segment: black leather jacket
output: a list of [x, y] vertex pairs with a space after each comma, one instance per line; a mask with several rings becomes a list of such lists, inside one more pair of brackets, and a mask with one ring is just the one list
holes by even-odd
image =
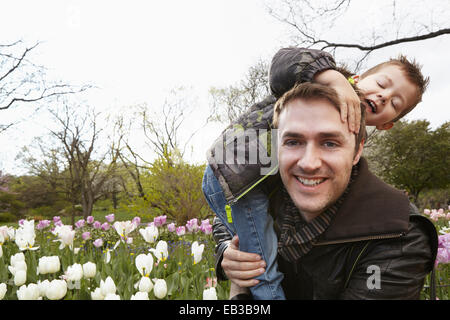
[[[386, 184], [369, 172], [366, 161], [361, 157], [360, 173], [339, 211], [329, 227], [309, 252], [296, 263], [287, 262], [279, 254], [278, 259], [279, 270], [284, 274], [283, 287], [287, 299], [419, 299], [426, 275], [433, 270], [438, 242], [436, 229], [430, 220], [420, 215], [416, 207], [408, 202], [402, 193]], [[215, 218], [213, 225], [213, 236], [216, 242], [216, 269], [219, 280], [226, 280], [221, 265], [224, 250], [228, 247], [231, 237], [219, 219]], [[282, 209], [282, 203], [277, 203], [276, 193], [270, 204]], [[379, 271], [379, 284], [375, 280]], [[275, 216], [275, 226], [280, 217]]]

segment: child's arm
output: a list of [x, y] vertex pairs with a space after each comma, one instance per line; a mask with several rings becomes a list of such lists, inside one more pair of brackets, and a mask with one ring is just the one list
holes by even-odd
[[338, 94], [341, 101], [342, 101], [340, 109], [341, 119], [344, 123], [348, 119], [349, 130], [352, 132], [358, 133], [360, 125], [361, 114], [360, 111], [360, 99], [353, 88], [345, 77], [338, 71], [331, 69], [330, 69], [317, 73], [314, 77], [314, 81], [321, 84], [329, 86], [335, 89]]

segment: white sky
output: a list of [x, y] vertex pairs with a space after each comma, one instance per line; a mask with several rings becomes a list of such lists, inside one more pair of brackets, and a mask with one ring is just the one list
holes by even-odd
[[[81, 84], [89, 82], [101, 88], [90, 92], [87, 96], [89, 103], [100, 110], [115, 110], [131, 105], [146, 102], [151, 106], [159, 107], [168, 90], [181, 85], [190, 88], [199, 108], [189, 120], [189, 125], [196, 129], [202, 125], [209, 110], [208, 89], [213, 86], [222, 87], [238, 83], [251, 65], [261, 58], [269, 60], [279, 48], [290, 45], [286, 26], [273, 19], [262, 5], [262, 1], [252, 0], [222, 0], [88, 1], [25, 1], [21, 0], [2, 3], [0, 14], [0, 44], [22, 39], [30, 45], [38, 41], [43, 41], [31, 57], [33, 62], [43, 65], [49, 70], [49, 74], [64, 81]], [[449, 97], [450, 88], [448, 54], [450, 50], [450, 34], [442, 37], [415, 44], [408, 44], [374, 52], [367, 64], [371, 65], [402, 52], [415, 57], [424, 65], [423, 72], [431, 77], [432, 82], [420, 105], [408, 115], [407, 119], [428, 119], [434, 128], [450, 120]], [[0, 169], [12, 173], [22, 173], [14, 159], [21, 146], [30, 143], [32, 137], [43, 133], [45, 129], [42, 118], [36, 117], [0, 135]], [[200, 162], [205, 161], [205, 151], [225, 126], [214, 124], [208, 126], [194, 139], [192, 161]], [[26, 115], [25, 108], [17, 108], [21, 116]], [[15, 114], [2, 111], [0, 116], [7, 117]]]

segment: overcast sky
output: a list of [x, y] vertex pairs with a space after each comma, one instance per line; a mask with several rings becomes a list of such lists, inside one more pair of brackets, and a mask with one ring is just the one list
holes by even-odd
[[[253, 0], [129, 1], [9, 1], [2, 3], [0, 14], [0, 43], [6, 43], [22, 39], [30, 45], [42, 41], [30, 58], [36, 63], [47, 67], [49, 76], [76, 84], [91, 83], [101, 88], [92, 91], [86, 96], [90, 104], [101, 110], [113, 110], [144, 102], [156, 108], [160, 105], [170, 89], [181, 85], [190, 88], [197, 110], [189, 120], [189, 126], [198, 127], [203, 126], [209, 107], [208, 89], [213, 86], [222, 87], [235, 84], [241, 80], [250, 66], [260, 59], [269, 60], [279, 48], [289, 45], [288, 28], [271, 17], [260, 1]], [[449, 92], [450, 88], [448, 53], [450, 49], [450, 35], [441, 37], [416, 44], [402, 45], [375, 52], [366, 63], [370, 64], [378, 63], [401, 52], [414, 57], [424, 65], [423, 72], [431, 77], [430, 87], [419, 107], [408, 115], [407, 119], [428, 119], [434, 129], [450, 118]], [[20, 148], [30, 142], [33, 136], [40, 135], [45, 131], [45, 125], [39, 117], [33, 118], [0, 136], [0, 168], [9, 173], [22, 173], [14, 159]], [[207, 148], [221, 131], [223, 126], [215, 124], [205, 127], [203, 133], [197, 135], [193, 141], [194, 152], [190, 159], [197, 162], [204, 161]], [[13, 112], [1, 112], [3, 119], [15, 116]], [[26, 116], [26, 109], [15, 109], [22, 110], [21, 116]]]

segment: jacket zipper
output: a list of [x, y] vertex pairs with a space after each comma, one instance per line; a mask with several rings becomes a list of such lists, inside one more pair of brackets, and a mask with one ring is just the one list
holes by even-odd
[[326, 241], [322, 241], [313, 242], [313, 246], [318, 246], [334, 244], [339, 244], [343, 243], [354, 242], [372, 240], [378, 240], [394, 238], [399, 238], [404, 236], [406, 235], [405, 231], [400, 233], [388, 234], [383, 235], [379, 235], [363, 237], [346, 239], [342, 240]]
[[271, 171], [252, 185], [244, 191], [242, 193], [227, 204], [225, 205], [225, 209], [228, 223], [232, 223], [231, 206], [237, 202], [238, 200], [244, 196], [250, 191], [278, 169], [278, 165], [276, 165]]

